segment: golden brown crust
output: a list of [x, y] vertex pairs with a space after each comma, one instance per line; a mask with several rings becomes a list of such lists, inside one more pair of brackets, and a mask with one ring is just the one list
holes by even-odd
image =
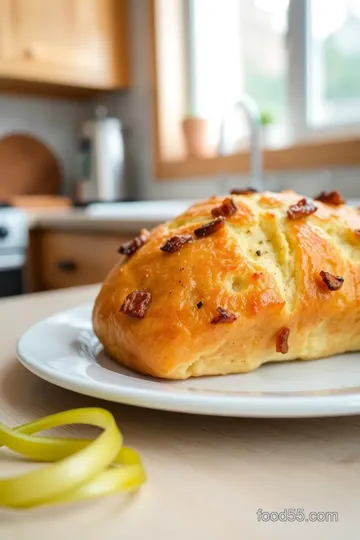
[[[120, 363], [137, 371], [159, 377], [179, 379], [195, 376], [251, 371], [265, 362], [316, 358], [360, 348], [360, 238], [357, 232], [360, 228], [360, 216], [357, 211], [344, 205], [335, 206], [316, 201], [317, 212], [294, 220], [288, 219], [287, 210], [304, 197], [291, 191], [279, 193], [232, 195], [238, 211], [226, 219], [224, 227], [203, 238], [196, 238], [194, 231], [213, 220], [212, 209], [223, 204], [224, 198], [215, 197], [194, 205], [175, 219], [154, 229], [146, 243], [129, 258], [123, 257], [107, 277], [96, 301], [93, 314], [94, 330], [107, 351]], [[125, 298], [135, 290], [147, 290], [151, 295], [151, 304], [143, 319], [130, 318], [119, 311]], [[160, 248], [173, 236], [192, 235], [193, 239], [176, 252], [164, 253]], [[288, 353], [276, 352], [276, 337], [282, 328], [289, 329], [290, 335]], [[340, 289], [332, 292], [324, 285], [320, 271], [345, 279]], [[237, 317], [229, 324], [210, 324], [217, 315], [219, 307]]]

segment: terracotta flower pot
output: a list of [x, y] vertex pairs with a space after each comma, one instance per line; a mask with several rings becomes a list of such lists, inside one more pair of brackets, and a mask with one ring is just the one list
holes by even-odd
[[199, 158], [209, 156], [208, 126], [208, 122], [206, 119], [193, 117], [195, 118], [184, 118], [182, 122], [182, 126], [187, 153], [189, 157], [197, 157]]

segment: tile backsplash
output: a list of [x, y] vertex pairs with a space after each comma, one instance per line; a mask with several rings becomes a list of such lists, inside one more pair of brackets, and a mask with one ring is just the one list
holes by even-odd
[[[31, 134], [43, 141], [51, 148], [61, 164], [63, 176], [63, 193], [71, 194], [76, 174], [76, 151], [77, 139], [82, 123], [92, 115], [97, 103], [104, 103], [109, 107], [109, 114], [115, 114], [121, 118], [127, 131], [125, 137], [128, 158], [127, 173], [133, 185], [133, 195], [139, 199], [180, 198], [195, 198], [226, 193], [234, 186], [249, 186], [249, 178], [245, 175], [175, 180], [158, 182], [153, 178], [152, 155], [152, 142], [149, 125], [150, 115], [143, 114], [148, 106], [146, 100], [148, 96], [146, 89], [135, 87], [132, 92], [112, 95], [94, 102], [86, 103], [54, 99], [10, 96], [0, 96], [0, 137], [11, 132], [19, 132]], [[310, 196], [322, 190], [339, 189], [346, 198], [360, 198], [360, 167], [355, 167], [308, 171], [291, 171], [266, 175], [264, 181], [264, 189], [277, 190], [289, 188]]]
[[360, 197], [360, 167], [354, 167], [342, 168], [337, 168], [309, 171], [291, 171], [269, 175], [266, 180], [273, 190], [292, 189], [308, 196], [312, 196], [323, 190], [339, 190], [347, 198]]
[[[307, 196], [314, 196], [324, 190], [339, 190], [345, 198], [360, 198], [360, 167], [308, 171], [293, 171], [274, 173], [265, 175], [262, 187], [266, 190], [279, 191], [285, 189], [291, 189]], [[221, 177], [190, 179], [182, 179], [177, 181], [159, 182], [153, 182], [150, 197], [154, 199], [165, 198], [203, 198], [213, 195], [222, 195], [229, 192], [234, 187], [247, 187], [251, 185], [251, 179], [245, 175], [225, 175]]]

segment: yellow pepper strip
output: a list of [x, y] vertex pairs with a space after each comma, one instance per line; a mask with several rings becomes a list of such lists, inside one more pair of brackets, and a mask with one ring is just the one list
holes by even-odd
[[[83, 408], [63, 412], [11, 429], [0, 423], [0, 446], [6, 446], [11, 450], [35, 461], [54, 462], [31, 472], [11, 478], [0, 479], [0, 505], [15, 508], [27, 508], [47, 504], [88, 499], [124, 490], [137, 488], [146, 481], [146, 476], [140, 457], [134, 450], [122, 446], [123, 438], [111, 413], [101, 408]], [[92, 425], [103, 429], [102, 433], [94, 440], [74, 439], [32, 436], [36, 433], [56, 427], [77, 423]]]

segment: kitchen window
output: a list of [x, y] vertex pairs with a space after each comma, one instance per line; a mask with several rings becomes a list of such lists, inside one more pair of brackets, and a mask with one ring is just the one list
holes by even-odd
[[[360, 0], [187, 0], [187, 67], [188, 77], [186, 107], [192, 115], [208, 118], [211, 122], [213, 143], [218, 135], [219, 122], [243, 93], [249, 94], [257, 103], [260, 109], [264, 126], [265, 144], [271, 147], [280, 147], [290, 143], [318, 138], [338, 137], [360, 132]], [[227, 149], [229, 153], [238, 151], [246, 146], [247, 128], [241, 114], [233, 111], [227, 127]]]
[[[217, 175], [247, 173], [249, 169], [249, 132], [242, 112], [234, 110], [234, 105], [244, 93], [250, 95], [259, 106], [262, 118], [263, 165], [266, 172], [360, 166], [360, 80], [357, 69], [360, 59], [360, 0], [149, 0], [150, 9], [149, 42], [153, 106], [153, 134], [156, 178], [160, 180], [208, 177]], [[219, 127], [223, 118], [227, 118], [223, 153], [219, 152]], [[200, 144], [194, 152], [193, 143]]]
[[308, 121], [310, 126], [325, 126], [334, 127], [338, 125], [360, 122], [360, 79], [359, 75], [360, 57], [360, 0], [312, 0], [304, 4], [308, 11], [309, 26], [308, 24], [307, 67], [309, 84], [308, 95]]

